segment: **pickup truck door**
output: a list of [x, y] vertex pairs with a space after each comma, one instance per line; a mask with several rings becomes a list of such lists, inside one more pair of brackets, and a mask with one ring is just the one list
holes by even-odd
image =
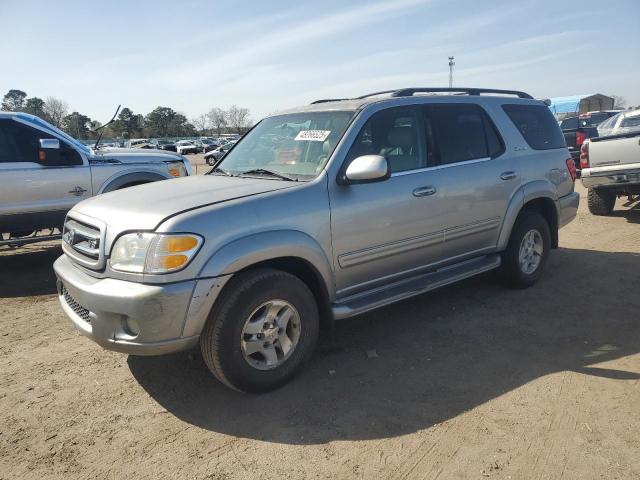
[[0, 119], [0, 232], [26, 233], [37, 229], [61, 226], [67, 211], [80, 201], [92, 196], [91, 173], [87, 158], [66, 142], [59, 139], [60, 149], [40, 149], [40, 139], [56, 139], [51, 134], [12, 119]]

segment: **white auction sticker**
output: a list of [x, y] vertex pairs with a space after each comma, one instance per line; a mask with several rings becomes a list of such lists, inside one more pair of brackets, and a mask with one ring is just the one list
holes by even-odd
[[331, 132], [332, 131], [320, 130], [301, 130], [295, 138], [295, 141], [315, 141], [324, 142]]

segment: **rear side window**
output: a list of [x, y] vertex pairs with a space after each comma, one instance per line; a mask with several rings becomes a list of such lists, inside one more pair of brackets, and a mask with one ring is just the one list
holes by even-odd
[[561, 130], [558, 125], [549, 108], [544, 105], [527, 105], [505, 104], [502, 108], [520, 132], [529, 146], [533, 149], [538, 150], [542, 150], [562, 148], [566, 146], [565, 140]]
[[504, 151], [504, 145], [493, 123], [488, 116], [479, 106], [471, 104], [438, 104], [425, 107], [425, 122], [426, 134], [429, 144], [433, 144], [438, 153], [432, 164], [440, 165], [498, 156]]

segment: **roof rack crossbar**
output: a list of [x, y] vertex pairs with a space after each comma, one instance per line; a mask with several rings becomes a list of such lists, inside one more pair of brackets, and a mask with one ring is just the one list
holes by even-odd
[[469, 95], [476, 95], [478, 96], [484, 93], [510, 95], [514, 95], [520, 98], [533, 99], [533, 97], [525, 92], [513, 90], [506, 90], [482, 88], [467, 88], [463, 87], [457, 88], [449, 88], [442, 87], [438, 88], [408, 88], [392, 91], [391, 96], [394, 97], [400, 97], [411, 96], [417, 93], [466, 93]]

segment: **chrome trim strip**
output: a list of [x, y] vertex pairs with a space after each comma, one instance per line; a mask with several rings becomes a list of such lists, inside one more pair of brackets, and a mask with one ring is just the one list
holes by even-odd
[[353, 252], [349, 252], [338, 256], [338, 260], [340, 267], [345, 268], [380, 259], [385, 257], [408, 252], [413, 250], [430, 246], [440, 243], [444, 243], [482, 232], [498, 228], [501, 223], [501, 217], [495, 217], [489, 219], [446, 229], [424, 235], [401, 240], [386, 244], [376, 246]]
[[453, 167], [478, 163], [485, 162], [493, 159], [490, 157], [484, 157], [482, 158], [476, 159], [446, 164], [429, 167], [420, 168], [420, 169], [409, 170], [393, 173], [392, 172], [391, 177], [395, 177], [435, 170], [440, 170], [448, 168]]

